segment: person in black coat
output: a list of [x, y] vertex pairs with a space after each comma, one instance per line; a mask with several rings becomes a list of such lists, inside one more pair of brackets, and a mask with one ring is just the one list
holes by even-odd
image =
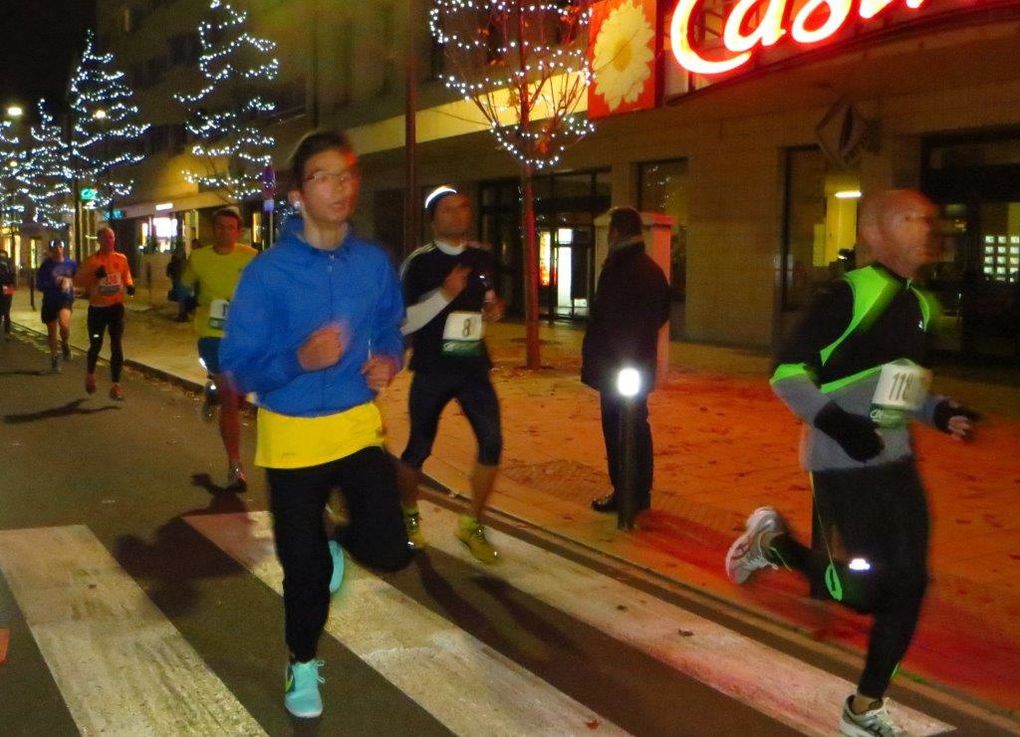
[[600, 392], [602, 426], [613, 492], [592, 501], [592, 508], [601, 512], [617, 511], [617, 493], [623, 480], [620, 455], [621, 417], [625, 400], [618, 394], [616, 386], [619, 371], [624, 368], [637, 368], [641, 378], [641, 390], [633, 400], [636, 447], [637, 509], [649, 509], [653, 470], [651, 429], [648, 423], [647, 395], [654, 386], [656, 378], [656, 356], [659, 329], [668, 321], [670, 308], [669, 286], [662, 270], [645, 252], [640, 214], [632, 208], [617, 208], [611, 213], [609, 227], [609, 254], [603, 266], [592, 303], [590, 319], [582, 346], [581, 381]]

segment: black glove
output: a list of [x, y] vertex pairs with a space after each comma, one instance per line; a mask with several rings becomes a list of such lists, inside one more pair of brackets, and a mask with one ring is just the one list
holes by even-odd
[[856, 461], [863, 462], [875, 457], [882, 451], [884, 444], [876, 430], [876, 426], [869, 418], [847, 412], [834, 403], [830, 401], [817, 415], [814, 421], [814, 426], [837, 441], [843, 450]]
[[129, 296], [134, 296], [135, 294], [135, 286], [132, 284], [130, 284], [126, 286], [126, 291]]
[[102, 279], [106, 277], [107, 273], [104, 266], [100, 266], [95, 270], [95, 275], [97, 279]]
[[949, 422], [952, 417], [959, 416], [963, 416], [972, 421], [977, 421], [981, 419], [980, 413], [966, 407], [951, 399], [945, 399], [936, 405], [933, 414], [933, 423], [936, 428], [946, 433], [951, 433], [949, 426]]

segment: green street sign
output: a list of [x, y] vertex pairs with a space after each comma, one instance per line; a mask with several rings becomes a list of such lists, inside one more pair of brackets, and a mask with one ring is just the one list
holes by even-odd
[[98, 190], [94, 188], [82, 188], [80, 191], [80, 195], [81, 201], [85, 202], [89, 202], [95, 200], [98, 196]]

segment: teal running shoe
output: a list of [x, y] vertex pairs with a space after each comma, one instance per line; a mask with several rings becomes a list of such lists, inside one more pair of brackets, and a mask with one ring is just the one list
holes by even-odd
[[285, 696], [284, 701], [287, 711], [296, 717], [303, 718], [315, 718], [321, 716], [323, 709], [323, 705], [318, 685], [325, 680], [318, 675], [319, 668], [324, 664], [322, 660], [312, 660], [304, 663], [298, 662], [288, 664], [285, 677]]
[[341, 586], [343, 580], [344, 570], [344, 557], [342, 549], [338, 542], [334, 540], [329, 540], [328, 544], [333, 564], [333, 569], [329, 584], [329, 591], [331, 595], [336, 593]]

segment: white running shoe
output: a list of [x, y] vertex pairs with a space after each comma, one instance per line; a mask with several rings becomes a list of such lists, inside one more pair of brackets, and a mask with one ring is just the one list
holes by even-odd
[[780, 515], [770, 506], [758, 507], [748, 518], [745, 527], [745, 532], [736, 539], [730, 547], [726, 555], [725, 564], [727, 575], [734, 583], [741, 584], [745, 583], [753, 572], [766, 567], [777, 568], [779, 567], [768, 560], [760, 543], [762, 534], [766, 532], [781, 533], [786, 531], [786, 527]]
[[878, 707], [860, 714], [855, 713], [851, 710], [852, 694], [844, 704], [839, 729], [840, 734], [846, 737], [908, 737], [907, 732], [893, 721], [888, 711], [887, 700], [883, 699]]

